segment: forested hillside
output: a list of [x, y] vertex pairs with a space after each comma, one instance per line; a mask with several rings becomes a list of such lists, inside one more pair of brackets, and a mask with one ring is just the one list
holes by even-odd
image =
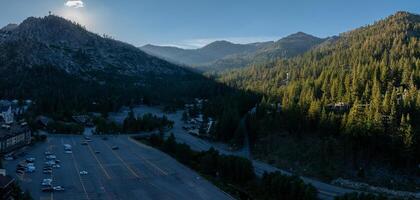
[[142, 101], [146, 103], [178, 103], [183, 106], [182, 101], [198, 97], [206, 96], [217, 90], [220, 85], [206, 78], [187, 69], [149, 55], [131, 45], [104, 36], [100, 36], [90, 32], [78, 24], [57, 16], [51, 15], [41, 18], [30, 17], [18, 25], [9, 25], [0, 30], [0, 97], [7, 99], [32, 99], [37, 105], [33, 107], [40, 113], [47, 113], [62, 116], [71, 116], [72, 113], [93, 111], [102, 112], [108, 112], [131, 103], [138, 103]]
[[[308, 135], [323, 138], [321, 144], [328, 149], [324, 156], [328, 162], [329, 156], [342, 155], [341, 160], [346, 160], [356, 167], [367, 163], [378, 162], [401, 168], [415, 169], [420, 162], [420, 61], [420, 16], [404, 12], [399, 12], [394, 15], [370, 25], [341, 34], [339, 37], [330, 39], [318, 47], [296, 58], [279, 60], [271, 63], [252, 66], [248, 68], [223, 74], [218, 79], [231, 86], [256, 92], [265, 95], [255, 115], [248, 120], [254, 142], [263, 141], [263, 138], [284, 132], [297, 136]], [[262, 146], [263, 151], [270, 151]]]

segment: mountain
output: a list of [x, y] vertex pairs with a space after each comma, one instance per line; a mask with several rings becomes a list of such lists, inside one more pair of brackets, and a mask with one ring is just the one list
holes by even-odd
[[226, 41], [216, 41], [198, 49], [183, 49], [175, 47], [163, 46], [146, 45], [140, 48], [142, 50], [150, 54], [167, 60], [171, 62], [183, 64], [195, 67], [209, 64], [217, 60], [233, 54], [245, 53], [255, 51], [258, 46], [258, 43], [252, 44], [236, 44]]
[[253, 64], [276, 60], [280, 58], [288, 58], [296, 56], [301, 54], [309, 50], [313, 47], [320, 44], [326, 40], [301, 32], [297, 32], [299, 33], [292, 34], [277, 41], [258, 46], [255, 51], [243, 54], [238, 54], [230, 56], [220, 59], [205, 68], [211, 71], [220, 71], [233, 68], [238, 68], [245, 67], [253, 63]]
[[33, 98], [38, 101], [38, 105], [45, 105], [44, 110], [53, 111], [58, 107], [67, 107], [71, 111], [76, 108], [85, 110], [90, 107], [92, 102], [101, 103], [105, 107], [115, 107], [119, 104], [130, 101], [137, 101], [144, 98], [156, 100], [165, 98], [173, 100], [179, 98], [188, 97], [195, 86], [204, 83], [208, 84], [208, 80], [184, 68], [147, 54], [134, 46], [89, 32], [83, 26], [53, 15], [40, 18], [29, 17], [18, 25], [10, 25], [0, 30], [0, 95], [4, 98]]
[[281, 58], [287, 58], [295, 56], [305, 52], [311, 48], [323, 42], [325, 40], [300, 32], [299, 32], [281, 39], [275, 42], [271, 41], [267, 42], [244, 44], [235, 44], [225, 41], [216, 41], [202, 48], [191, 50], [182, 49], [174, 47], [163, 47], [148, 45], [140, 48], [148, 53], [176, 63], [180, 63], [191, 66], [204, 71], [222, 71], [227, 69], [244, 67], [252, 63], [258, 63]]
[[57, 66], [70, 73], [80, 74], [96, 70], [107, 71], [111, 72], [116, 71], [122, 74], [136, 74], [140, 75], [146, 72], [153, 72], [165, 74], [184, 73], [186, 70], [174, 65], [151, 56], [128, 44], [99, 36], [88, 31], [84, 27], [70, 22], [62, 18], [51, 15], [43, 18], [29, 18], [23, 21], [19, 26], [15, 26], [7, 31], [2, 30], [3, 34], [3, 38], [0, 42], [0, 66], [7, 67], [18, 64], [22, 67], [28, 67], [48, 64]]
[[11, 24], [13, 23], [9, 24], [4, 27], [0, 29], [0, 31], [11, 31], [18, 27], [18, 25], [16, 24]]
[[[313, 154], [307, 163], [302, 157], [295, 160], [302, 166], [323, 166], [325, 160], [329, 160], [328, 169], [343, 169], [351, 165], [355, 169], [368, 163], [369, 168], [388, 166], [402, 170], [409, 174], [417, 169], [417, 165], [420, 161], [420, 81], [420, 15], [403, 12], [398, 12], [393, 15], [367, 26], [343, 33], [337, 37], [331, 38], [300, 56], [288, 59], [282, 59], [224, 73], [217, 78], [232, 87], [249, 90], [265, 96], [256, 111], [257, 115], [248, 126], [253, 128], [250, 134], [256, 144], [252, 146], [263, 155], [274, 152], [281, 152], [270, 157], [275, 158], [283, 153], [280, 141], [296, 141], [300, 149], [304, 149], [300, 139], [285, 140], [282, 132], [300, 138], [311, 138], [311, 149], [315, 144], [328, 144], [319, 148], [328, 148], [335, 153], [329, 154]], [[349, 173], [328, 174], [329, 177], [346, 176], [354, 177], [350, 168]], [[296, 155], [305, 154], [296, 148]]]

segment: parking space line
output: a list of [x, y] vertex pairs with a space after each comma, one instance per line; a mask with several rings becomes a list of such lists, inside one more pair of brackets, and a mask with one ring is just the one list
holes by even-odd
[[97, 157], [93, 151], [93, 150], [90, 145], [91, 144], [86, 145], [88, 146], [90, 152], [93, 156], [104, 173], [106, 175], [107, 179], [112, 179], [111, 177], [105, 169], [102, 164]]
[[[73, 153], [71, 154], [73, 159], [72, 158], [73, 163], [78, 175], [80, 183], [81, 183], [83, 189], [87, 199], [90, 200], [89, 196], [83, 182], [81, 177], [80, 175], [80, 171], [78, 167], [77, 166], [75, 157]], [[74, 144], [74, 141], [72, 137], [71, 138], [71, 139], [73, 142]]]
[[125, 161], [121, 158], [122, 157], [117, 154], [119, 153], [116, 153], [113, 149], [112, 151], [112, 147], [110, 147], [106, 142], [100, 141], [103, 143], [108, 147], [111, 151], [125, 166], [135, 177], [140, 178], [140, 177]]
[[[142, 156], [134, 152], [136, 151], [132, 150], [132, 146], [131, 148], [128, 144], [126, 147], [128, 147], [130, 151], [131, 152], [140, 160], [141, 160], [152, 166], [152, 167], [160, 172], [164, 175], [166, 176], [169, 174], [164, 170], [162, 169], [152, 162], [146, 159]], [[130, 140], [131, 142], [136, 143], [138, 142], [131, 140]], [[131, 138], [130, 136], [129, 138]]]

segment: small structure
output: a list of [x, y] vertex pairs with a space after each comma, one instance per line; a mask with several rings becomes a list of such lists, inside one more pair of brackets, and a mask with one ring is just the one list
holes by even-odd
[[86, 115], [74, 115], [76, 116], [72, 116], [72, 118], [76, 123], [86, 126], [94, 126], [92, 120], [90, 116]]
[[7, 100], [0, 100], [0, 115], [2, 118], [4, 122], [4, 123], [9, 124], [13, 123], [14, 119], [14, 113], [12, 109], [12, 102], [11, 102]]
[[13, 199], [11, 195], [12, 191], [13, 184], [15, 181], [15, 179], [9, 176], [4, 173], [3, 173], [1, 174], [0, 175], [0, 199], [5, 200], [11, 200]]
[[50, 118], [45, 116], [40, 115], [42, 116], [38, 116], [35, 120], [39, 125], [45, 128], [46, 127], [52, 122], [54, 121]]
[[338, 103], [329, 104], [325, 107], [329, 110], [334, 111], [348, 111], [350, 109], [350, 105], [348, 103], [340, 102], [336, 102]]
[[3, 124], [0, 129], [0, 153], [6, 153], [12, 151], [17, 148], [30, 144], [31, 140], [31, 132], [29, 128], [26, 123], [15, 123], [11, 124]]

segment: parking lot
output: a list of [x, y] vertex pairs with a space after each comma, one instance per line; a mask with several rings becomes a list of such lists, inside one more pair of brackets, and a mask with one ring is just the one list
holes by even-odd
[[[15, 176], [24, 189], [28, 189], [35, 199], [143, 199], [232, 199], [228, 195], [189, 169], [168, 156], [157, 150], [134, 141], [127, 136], [108, 136], [106, 140], [98, 136], [91, 136], [92, 141], [83, 146], [84, 136], [62, 135], [49, 136], [45, 143], [39, 143], [29, 148], [25, 156], [12, 161], [5, 161], [5, 165], [9, 174]], [[34, 164], [36, 168], [35, 173], [25, 173], [19, 176], [15, 173], [17, 164], [29, 157], [36, 158]], [[60, 168], [54, 168], [52, 174], [44, 174], [43, 170], [46, 160], [45, 151], [53, 153], [59, 161]], [[46, 186], [41, 186], [42, 179], [52, 178], [52, 186], [62, 186], [65, 191], [44, 192], [40, 190]], [[73, 153], [65, 153], [64, 144], [71, 144]], [[86, 170], [85, 175], [79, 173]]]

